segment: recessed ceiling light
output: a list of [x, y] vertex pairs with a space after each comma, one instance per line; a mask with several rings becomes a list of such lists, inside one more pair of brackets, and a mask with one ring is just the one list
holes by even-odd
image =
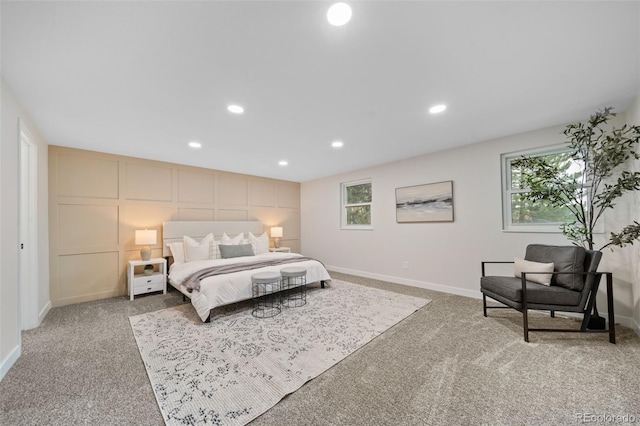
[[347, 23], [351, 19], [352, 13], [351, 7], [345, 3], [334, 3], [328, 10], [327, 14], [327, 18], [330, 24], [336, 26], [341, 26]]
[[446, 105], [442, 104], [438, 104], [440, 105], [436, 105], [430, 108], [429, 111], [432, 114], [434, 114], [442, 112], [447, 109]]
[[236, 114], [241, 114], [244, 112], [244, 108], [242, 106], [236, 105], [229, 105], [227, 108], [229, 112]]
[[336, 140], [337, 141], [333, 141], [331, 145], [334, 148], [340, 148], [344, 145], [342, 141]]
[[280, 160], [279, 163], [280, 166], [287, 166], [288, 164], [289, 163], [285, 160]]
[[201, 143], [200, 143], [196, 141], [192, 141], [188, 143], [189, 147], [194, 148], [200, 148], [202, 147]]

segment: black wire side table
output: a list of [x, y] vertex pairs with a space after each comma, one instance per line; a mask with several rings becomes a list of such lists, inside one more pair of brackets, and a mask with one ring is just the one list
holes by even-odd
[[277, 315], [281, 312], [280, 299], [279, 293], [281, 289], [281, 275], [277, 272], [261, 272], [251, 275], [252, 286], [253, 304], [252, 316], [259, 318], [269, 318]]
[[299, 307], [306, 304], [306, 269], [302, 267], [287, 267], [281, 269], [280, 273], [282, 277], [282, 305], [286, 307]]

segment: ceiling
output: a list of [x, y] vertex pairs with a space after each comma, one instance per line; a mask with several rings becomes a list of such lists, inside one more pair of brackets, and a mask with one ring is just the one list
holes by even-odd
[[[640, 3], [603, 1], [518, 2], [352, 1], [353, 17], [344, 27], [332, 27], [325, 18], [330, 2], [300, 1], [184, 1], [154, 2], [1, 1], [1, 74], [49, 145], [66, 146], [300, 182], [584, 118], [600, 107], [611, 105], [622, 113], [640, 91]], [[448, 110], [436, 116], [428, 113], [430, 105], [445, 103]], [[243, 105], [246, 113], [234, 116], [225, 109], [232, 103]], [[203, 146], [198, 150], [187, 147], [187, 142], [196, 140]], [[335, 150], [330, 143], [342, 139], [345, 147]], [[288, 160], [288, 166], [278, 166], [279, 160]]]

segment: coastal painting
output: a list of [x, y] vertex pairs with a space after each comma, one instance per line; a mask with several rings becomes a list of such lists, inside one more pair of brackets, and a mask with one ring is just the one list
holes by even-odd
[[453, 221], [453, 181], [445, 181], [434, 183], [398, 188], [396, 190], [396, 219], [397, 223], [431, 222], [449, 222]]

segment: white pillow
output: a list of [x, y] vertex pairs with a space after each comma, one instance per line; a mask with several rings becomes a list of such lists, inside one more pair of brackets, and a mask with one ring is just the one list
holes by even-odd
[[266, 232], [257, 237], [253, 233], [249, 232], [248, 240], [252, 246], [254, 254], [257, 255], [269, 252], [269, 237]]
[[218, 241], [212, 240], [212, 252], [211, 259], [222, 259], [220, 251], [219, 246], [220, 243]]
[[220, 244], [227, 245], [233, 245], [244, 244], [245, 242], [244, 234], [242, 233], [241, 233], [236, 236], [232, 238], [230, 237], [225, 233], [223, 233], [223, 235], [220, 241]]
[[529, 261], [518, 258], [514, 258], [515, 270], [515, 277], [521, 278], [522, 272], [528, 273], [531, 272], [548, 272], [548, 274], [527, 274], [527, 280], [548, 286], [550, 285], [552, 274], [550, 273], [554, 271], [554, 263], [542, 263]]
[[183, 237], [185, 257], [185, 261], [188, 262], [204, 260], [209, 260], [213, 258], [213, 240], [214, 242], [213, 234], [210, 233], [199, 242], [187, 236]]
[[170, 250], [173, 257], [174, 263], [178, 264], [181, 263], [185, 263], [184, 246], [183, 242], [170, 242], [169, 245]]

